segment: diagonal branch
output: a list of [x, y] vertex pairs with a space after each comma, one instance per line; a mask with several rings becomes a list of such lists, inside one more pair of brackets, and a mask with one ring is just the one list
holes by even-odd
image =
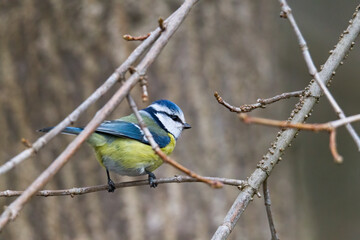
[[[214, 240], [223, 239], [227, 239], [239, 219], [252, 199], [253, 195], [256, 193], [263, 182], [271, 173], [274, 167], [278, 162], [280, 157], [296, 135], [299, 130], [291, 129], [287, 129], [279, 132], [277, 136], [268, 152], [264, 155], [263, 159], [259, 162], [258, 167], [251, 175], [248, 180], [248, 186], [244, 187], [242, 191], [232, 205], [224, 219], [223, 223], [217, 229], [212, 238]], [[328, 82], [332, 75], [352, 46], [354, 41], [359, 34], [360, 30], [360, 15], [358, 7], [347, 29], [348, 34], [344, 35], [336, 45], [336, 46], [332, 53], [327, 60], [323, 68], [319, 74], [321, 79], [326, 83]], [[303, 122], [308, 118], [317, 100], [314, 98], [308, 98], [302, 97], [290, 116], [290, 120], [294, 123]], [[321, 96], [321, 90], [318, 84], [310, 83], [308, 91], [311, 96]]]
[[115, 108], [124, 98], [139, 80], [140, 76], [145, 74], [148, 68], [156, 58], [188, 14], [191, 9], [196, 3], [199, 0], [185, 0], [178, 10], [175, 12], [166, 25], [166, 30], [162, 31], [161, 35], [153, 45], [146, 55], [144, 57], [137, 67], [137, 71], [132, 75], [128, 79], [105, 105], [94, 117], [83, 130], [53, 162], [45, 171], [41, 173], [31, 185], [13, 202], [4, 210], [0, 217], [0, 230], [2, 230], [9, 221], [15, 219], [23, 207], [30, 199], [37, 192], [68, 162], [70, 158], [80, 146], [97, 127], [101, 122], [105, 120], [106, 116], [112, 112]]
[[[281, 16], [288, 19], [298, 39], [300, 47], [302, 51], [303, 56], [308, 68], [310, 75], [314, 77], [315, 80], [322, 90], [329, 101], [335, 112], [339, 118], [346, 118], [345, 114], [336, 101], [326, 86], [326, 85], [319, 74], [316, 68], [311, 56], [306, 42], [295, 20], [291, 9], [288, 4], [286, 0], [279, 0], [281, 6], [282, 12]], [[358, 147], [358, 151], [360, 151], [360, 139], [355, 130], [350, 124], [347, 124], [346, 127]]]

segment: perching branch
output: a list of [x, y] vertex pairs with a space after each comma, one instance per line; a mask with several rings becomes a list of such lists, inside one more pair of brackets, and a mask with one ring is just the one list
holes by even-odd
[[[292, 11], [288, 4], [286, 0], [279, 0], [281, 6], [282, 12], [281, 17], [287, 18], [293, 28], [296, 35], [298, 39], [299, 43], [303, 56], [308, 68], [310, 75], [314, 77], [315, 80], [322, 90], [329, 101], [334, 110], [336, 114], [339, 118], [346, 118], [345, 114], [336, 101], [326, 86], [326, 85], [319, 74], [316, 68], [311, 56], [306, 42], [293, 16]], [[355, 130], [350, 124], [347, 124], [346, 127], [353, 139], [357, 145], [359, 152], [360, 150], [360, 139]]]
[[[75, 188], [59, 190], [43, 190], [36, 193], [36, 196], [41, 196], [45, 197], [54, 196], [69, 196], [73, 197], [73, 196], [102, 191], [108, 191], [108, 184], [92, 186], [87, 187]], [[154, 182], [158, 184], [173, 183], [202, 182], [198, 179], [187, 176], [173, 176], [175, 177], [166, 178], [154, 179]], [[243, 186], [246, 182], [243, 180], [232, 179], [213, 177], [202, 177], [211, 181], [221, 182], [226, 185], [233, 186]], [[135, 181], [115, 183], [116, 189], [121, 188], [139, 186], [148, 186], [149, 183], [148, 180], [139, 180]], [[22, 191], [5, 190], [0, 192], [0, 197], [13, 197], [21, 195], [24, 192]]]
[[169, 164], [181, 171], [194, 178], [199, 180], [200, 181], [208, 184], [214, 188], [218, 188], [222, 187], [222, 183], [218, 181], [214, 181], [207, 178], [201, 176], [190, 170], [173, 160], [161, 151], [160, 147], [158, 145], [153, 138], [152, 134], [146, 126], [139, 112], [135, 102], [129, 94], [127, 97], [129, 104], [133, 111], [138, 121], [140, 126], [154, 151], [164, 162]]
[[270, 193], [267, 182], [267, 179], [266, 179], [263, 184], [264, 203], [265, 205], [266, 210], [269, 224], [270, 229], [272, 238], [270, 239], [275, 240], [279, 240], [279, 238], [277, 234], [272, 216], [271, 207], [271, 202]]
[[[226, 215], [222, 224], [218, 228], [212, 238], [214, 240], [222, 239], [227, 239], [232, 230], [250, 202], [253, 196], [267, 177], [271, 174], [274, 167], [278, 162], [283, 153], [296, 135], [298, 131], [297, 129], [286, 129], [279, 132], [270, 149], [259, 163], [257, 168], [251, 175], [248, 180], [248, 185], [244, 187], [242, 191], [234, 202]], [[347, 34], [342, 37], [333, 50], [319, 74], [321, 80], [326, 84], [330, 79], [332, 75], [348, 52], [360, 31], [360, 17], [359, 8], [358, 6], [349, 25], [346, 30]], [[294, 123], [303, 122], [308, 118], [318, 98], [310, 97], [301, 97], [299, 102], [291, 114], [289, 120]], [[310, 94], [310, 96], [321, 96], [321, 90], [318, 84], [314, 84], [311, 82], [306, 92]]]
[[283, 93], [270, 98], [264, 99], [258, 99], [256, 104], [245, 104], [239, 107], [232, 106], [232, 105], [223, 100], [223, 98], [216, 91], [214, 94], [215, 97], [218, 102], [227, 108], [232, 112], [242, 113], [246, 112], [250, 112], [255, 109], [258, 108], [265, 108], [265, 105], [267, 105], [278, 101], [283, 99], [287, 99], [293, 97], [299, 97], [303, 95], [305, 91], [295, 91], [293, 92]]
[[[166, 24], [166, 30], [161, 32], [161, 36], [155, 41], [149, 51], [140, 62], [136, 68], [137, 72], [130, 76], [108, 102], [104, 105], [87, 125], [84, 129], [51, 164], [45, 171], [41, 173], [31, 185], [13, 202], [4, 210], [0, 217], [0, 230], [2, 230], [9, 221], [15, 219], [23, 207], [30, 199], [37, 192], [69, 161], [69, 159], [93, 131], [105, 120], [106, 116], [110, 114], [129, 92], [132, 88], [139, 80], [141, 75], [144, 75], [149, 67], [160, 53], [171, 37], [183, 21], [189, 12], [191, 8], [195, 5], [198, 0], [186, 0], [179, 8], [164, 24]], [[117, 71], [113, 74], [115, 79], [119, 79], [120, 75]], [[64, 128], [56, 127], [60, 132]], [[151, 35], [145, 42], [144, 43], [151, 39]], [[53, 130], [48, 133], [55, 133], [55, 131]], [[129, 66], [125, 69], [127, 70]]]

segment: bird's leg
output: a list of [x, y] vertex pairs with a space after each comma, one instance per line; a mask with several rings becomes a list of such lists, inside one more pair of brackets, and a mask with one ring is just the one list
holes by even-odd
[[156, 188], [158, 184], [155, 182], [153, 181], [156, 179], [156, 175], [155, 177], [154, 173], [151, 172], [146, 170], [147, 175], [148, 173], [148, 178], [149, 184], [151, 188]]
[[107, 168], [106, 167], [106, 171], [108, 180], [108, 192], [114, 192], [115, 188], [116, 190], [114, 182], [111, 180], [109, 172]]

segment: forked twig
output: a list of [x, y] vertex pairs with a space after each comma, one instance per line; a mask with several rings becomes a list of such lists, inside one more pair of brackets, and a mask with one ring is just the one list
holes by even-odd
[[232, 106], [232, 105], [223, 100], [223, 98], [216, 91], [214, 94], [215, 97], [218, 102], [227, 108], [232, 112], [240, 113], [249, 112], [255, 109], [260, 108], [265, 108], [265, 105], [267, 105], [278, 101], [283, 99], [287, 99], [293, 97], [299, 97], [303, 95], [305, 91], [295, 91], [293, 92], [283, 93], [270, 98], [264, 99], [258, 99], [256, 104], [245, 104], [239, 107]]
[[[223, 222], [218, 227], [211, 240], [222, 240], [227, 239], [231, 232], [251, 201], [253, 196], [266, 178], [271, 174], [274, 167], [279, 161], [283, 153], [297, 133], [297, 130], [293, 129], [287, 129], [278, 133], [270, 149], [263, 157], [258, 166], [248, 179], [249, 186], [245, 186], [236, 199], [224, 218]], [[320, 73], [321, 78], [326, 84], [349, 51], [353, 46], [354, 41], [360, 32], [360, 13], [358, 7], [350, 22], [350, 24], [346, 30], [347, 34], [342, 37], [336, 45], [331, 54], [325, 63]], [[301, 99], [298, 103], [298, 107], [294, 109], [291, 115], [292, 122], [303, 122], [305, 119], [311, 112], [318, 99], [316, 97]], [[312, 96], [321, 96], [321, 90], [317, 84], [310, 84], [307, 90]]]
[[342, 163], [343, 159], [341, 155], [339, 155], [336, 146], [336, 128], [347, 124], [351, 122], [360, 121], [360, 114], [352, 116], [347, 118], [329, 122], [328, 123], [318, 124], [298, 123], [294, 123], [287, 121], [281, 121], [263, 118], [253, 117], [248, 116], [247, 114], [241, 113], [239, 117], [243, 122], [248, 123], [253, 123], [258, 124], [278, 127], [283, 128], [293, 128], [301, 130], [313, 131], [315, 132], [322, 131], [326, 131], [330, 133], [330, 138], [329, 142], [330, 150], [333, 156], [336, 163]]
[[[290, 23], [293, 28], [298, 40], [303, 56], [308, 68], [310, 75], [314, 77], [315, 80], [322, 90], [329, 101], [335, 112], [339, 118], [346, 118], [345, 114], [336, 101], [326, 86], [326, 85], [319, 74], [316, 68], [311, 56], [306, 42], [296, 22], [291, 9], [286, 0], [279, 0], [281, 6], [282, 12], [280, 16], [288, 19]], [[358, 148], [358, 151], [360, 151], [360, 139], [354, 128], [350, 124], [346, 124], [346, 127], [356, 144]]]

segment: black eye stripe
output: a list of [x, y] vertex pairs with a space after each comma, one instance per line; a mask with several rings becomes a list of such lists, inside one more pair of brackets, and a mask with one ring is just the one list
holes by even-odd
[[175, 121], [181, 122], [181, 120], [178, 116], [174, 115], [173, 115], [169, 117], [173, 118], [171, 119]]
[[177, 115], [173, 115], [163, 111], [158, 111], [158, 113], [161, 113], [166, 115], [172, 119], [172, 120], [182, 123], [182, 121]]

